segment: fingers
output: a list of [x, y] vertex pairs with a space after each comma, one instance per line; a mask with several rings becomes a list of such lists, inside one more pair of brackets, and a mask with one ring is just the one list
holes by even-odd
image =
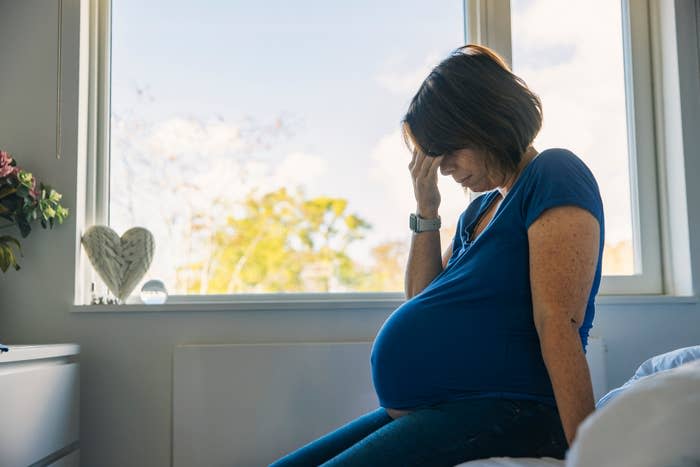
[[424, 177], [431, 177], [435, 176], [442, 160], [443, 156], [433, 157], [427, 156], [422, 154], [420, 161], [417, 161], [416, 165], [417, 167], [419, 163], [419, 171], [418, 175]]
[[434, 157], [430, 166], [430, 174], [432, 175], [436, 175], [441, 163], [444, 156], [437, 156], [439, 157]]
[[416, 163], [417, 157], [417, 151], [414, 149], [413, 153], [412, 158], [408, 166], [409, 170], [411, 170], [412, 171]]
[[417, 173], [425, 172], [428, 171], [433, 160], [433, 158], [425, 155], [425, 153], [414, 149], [412, 159], [408, 166], [409, 170], [414, 171], [414, 168]]
[[408, 166], [409, 169], [414, 179], [421, 177], [425, 177], [436, 178], [437, 172], [444, 156], [432, 157], [428, 156], [424, 153], [422, 151], [414, 150], [411, 161]]
[[441, 164], [443, 157], [432, 157], [428, 156], [421, 151], [414, 151], [412, 159], [409, 166], [413, 183], [414, 193], [419, 211], [424, 212], [436, 212], [440, 203], [440, 195], [437, 183], [437, 171]]

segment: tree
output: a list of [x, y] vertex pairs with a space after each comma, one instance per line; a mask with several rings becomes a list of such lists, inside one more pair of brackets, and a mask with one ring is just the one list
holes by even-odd
[[[187, 286], [187, 292], [231, 294], [245, 292], [325, 292], [360, 282], [363, 271], [346, 253], [347, 247], [354, 242], [364, 238], [364, 233], [371, 227], [365, 220], [348, 212], [348, 200], [322, 196], [306, 200], [301, 190], [291, 194], [285, 187], [275, 191], [261, 195], [252, 192], [239, 204], [241, 215], [227, 215], [225, 225], [214, 230], [211, 237], [213, 246], [210, 258], [178, 268], [178, 282], [186, 277], [192, 279]], [[231, 203], [218, 199], [219, 208], [223, 213], [232, 208]], [[207, 289], [201, 288], [201, 276], [207, 276]]]
[[405, 241], [391, 240], [379, 244], [372, 248], [371, 252], [373, 260], [373, 263], [364, 276], [362, 281], [356, 289], [358, 291], [371, 292], [390, 291], [392, 292], [404, 290], [404, 276], [406, 264], [408, 246]]

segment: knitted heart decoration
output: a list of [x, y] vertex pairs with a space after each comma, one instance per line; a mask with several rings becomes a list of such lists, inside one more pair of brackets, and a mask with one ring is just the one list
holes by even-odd
[[120, 301], [124, 301], [148, 270], [153, 258], [155, 244], [153, 236], [146, 228], [136, 227], [127, 230], [120, 238], [114, 230], [107, 226], [96, 225], [91, 227], [83, 234], [81, 241], [93, 266], [109, 289]]

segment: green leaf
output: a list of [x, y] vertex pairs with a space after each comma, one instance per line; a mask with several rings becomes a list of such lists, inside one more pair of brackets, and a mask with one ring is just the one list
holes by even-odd
[[29, 223], [26, 219], [20, 217], [17, 221], [20, 232], [22, 237], [25, 238], [28, 236], [31, 231], [31, 227]]
[[15, 270], [19, 270], [20, 266], [17, 264], [15, 256], [13, 251], [9, 246], [0, 244], [0, 268], [4, 274], [10, 266], [14, 266]]
[[4, 273], [9, 268], [10, 262], [10, 256], [11, 252], [9, 246], [0, 245], [0, 268]]
[[5, 235], [6, 236], [0, 236], [0, 246], [6, 246], [1, 244], [11, 243], [9, 242], [15, 243], [21, 254], [21, 246], [19, 241], [13, 237]]

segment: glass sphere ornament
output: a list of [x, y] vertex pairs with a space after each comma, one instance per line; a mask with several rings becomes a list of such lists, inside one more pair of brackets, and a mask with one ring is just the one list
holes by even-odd
[[167, 291], [163, 282], [159, 280], [148, 280], [143, 286], [140, 293], [140, 297], [143, 303], [148, 305], [155, 304], [162, 304], [166, 302], [168, 295]]

